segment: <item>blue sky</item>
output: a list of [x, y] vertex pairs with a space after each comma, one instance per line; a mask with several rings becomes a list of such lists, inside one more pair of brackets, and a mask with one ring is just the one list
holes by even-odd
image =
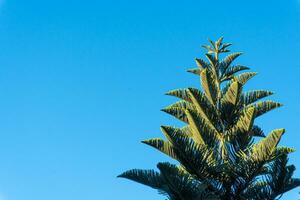
[[[153, 190], [141, 185], [121, 179], [116, 179], [117, 175], [125, 170], [133, 168], [155, 168], [157, 162], [170, 160], [156, 151], [140, 143], [144, 139], [163, 136], [158, 129], [160, 125], [180, 125], [177, 121], [158, 110], [176, 100], [163, 95], [166, 91], [177, 88], [200, 85], [198, 78], [184, 71], [194, 66], [194, 58], [203, 56], [203, 50], [199, 47], [209, 38], [216, 39], [220, 36], [224, 36], [226, 41], [234, 43], [233, 50], [246, 52], [238, 61], [260, 73], [248, 84], [247, 89], [269, 89], [275, 91], [274, 100], [281, 101], [285, 106], [259, 119], [257, 123], [262, 125], [266, 132], [276, 128], [286, 127], [287, 131], [281, 144], [297, 148], [299, 151], [291, 155], [290, 162], [299, 167], [296, 176], [300, 177], [300, 169], [299, 118], [300, 106], [298, 102], [300, 95], [299, 88], [300, 4], [299, 0], [279, 1], [200, 1], [166, 1], [152, 0], [148, 1], [124, 0], [48, 1], [28, 0], [30, 1], [2, 0], [0, 10], [0, 187], [0, 200], [98, 200], [107, 199], [154, 200], [165, 199]], [[283, 199], [300, 199], [299, 188], [284, 196]]]

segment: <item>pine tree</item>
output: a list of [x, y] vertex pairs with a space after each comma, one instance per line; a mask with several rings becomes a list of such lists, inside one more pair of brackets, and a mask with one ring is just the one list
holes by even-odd
[[257, 90], [242, 92], [243, 88], [247, 81], [257, 74], [253, 72], [248, 72], [249, 68], [242, 65], [234, 65], [233, 63], [242, 53], [231, 53], [220, 58], [225, 53], [229, 52], [230, 43], [223, 43], [223, 37], [215, 42], [209, 40], [210, 44], [202, 46], [208, 51], [205, 55], [207, 61], [199, 58], [196, 59], [197, 68], [188, 70], [188, 71], [200, 77], [202, 89], [192, 88], [172, 90], [166, 94], [177, 97], [179, 101], [162, 110], [184, 122], [186, 126], [179, 128], [168, 126], [161, 126], [161, 131], [166, 136], [165, 140], [157, 138], [143, 141], [145, 143], [178, 161], [178, 165], [163, 162], [156, 165], [159, 171], [134, 169], [117, 176], [129, 179], [154, 188], [172, 200], [205, 200], [209, 199], [220, 200], [269, 200], [279, 198], [286, 192], [300, 185], [300, 179], [292, 178], [296, 166], [287, 164], [289, 153], [294, 152], [292, 148], [277, 146], [285, 130], [277, 129], [266, 135], [260, 127], [255, 124], [255, 119], [268, 112], [281, 106], [281, 104], [270, 100], [260, 100], [273, 94], [271, 91]]

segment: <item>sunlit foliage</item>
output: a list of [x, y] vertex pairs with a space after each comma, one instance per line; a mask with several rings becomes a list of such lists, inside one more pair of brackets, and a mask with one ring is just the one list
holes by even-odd
[[223, 37], [215, 42], [208, 40], [210, 44], [202, 46], [208, 51], [205, 55], [206, 59], [197, 58], [196, 63], [198, 67], [187, 71], [196, 75], [200, 78], [201, 88], [194, 88], [178, 89], [167, 92], [167, 95], [178, 97], [179, 101], [163, 109], [163, 111], [186, 123], [185, 127], [179, 128], [168, 126], [160, 126], [165, 139], [154, 138], [142, 142], [178, 161], [179, 165], [172, 164], [164, 162], [157, 165], [159, 171], [132, 169], [118, 176], [147, 185], [158, 190], [172, 200], [245, 200], [269, 200], [278, 198], [284, 193], [300, 185], [300, 179], [292, 178], [295, 167], [287, 164], [288, 154], [295, 150], [291, 148], [277, 146], [285, 130], [277, 129], [266, 135], [260, 127], [255, 124], [256, 118], [282, 105], [276, 102], [262, 99], [273, 94], [272, 92], [263, 90], [243, 91], [244, 86], [256, 73], [247, 71], [248, 67], [241, 65], [235, 65], [234, 62], [242, 53], [230, 53], [224, 56], [229, 50], [230, 43], [223, 43]]

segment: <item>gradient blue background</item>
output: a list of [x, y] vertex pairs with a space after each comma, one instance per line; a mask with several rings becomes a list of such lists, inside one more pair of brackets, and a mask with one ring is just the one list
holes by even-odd
[[[258, 120], [266, 132], [276, 128], [286, 127], [287, 131], [281, 144], [297, 148], [299, 151], [291, 155], [290, 161], [298, 167], [296, 175], [300, 178], [299, 112], [300, 34], [300, 0], [278, 1], [176, 1], [149, 0], [151, 1], [123, 0], [100, 1], [58, 0], [46, 1], [30, 0], [26, 1], [14, 0], [2, 0], [0, 10], [0, 200], [102, 200], [106, 199], [155, 200], [165, 199], [153, 190], [144, 186], [116, 177], [119, 173], [132, 168], [154, 168], [157, 162], [170, 160], [156, 151], [140, 143], [144, 139], [163, 136], [158, 129], [160, 125], [180, 125], [177, 121], [159, 110], [176, 99], [162, 95], [168, 90], [183, 87], [199, 85], [197, 77], [186, 73], [185, 70], [195, 66], [194, 58], [202, 55], [204, 51], [199, 47], [209, 38], [216, 39], [221, 35], [225, 36], [225, 41], [234, 43], [233, 50], [246, 52], [238, 61], [257, 71], [260, 75], [249, 82], [248, 89], [269, 89], [277, 92], [272, 99], [281, 101], [285, 106], [264, 116]], [[300, 199], [299, 188], [285, 195], [283, 199]]]

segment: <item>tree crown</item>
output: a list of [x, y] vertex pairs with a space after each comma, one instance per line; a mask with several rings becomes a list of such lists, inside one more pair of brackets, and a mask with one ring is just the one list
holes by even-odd
[[[232, 44], [223, 42], [223, 37], [214, 42], [209, 40], [210, 45], [202, 45], [208, 51], [205, 55], [206, 61], [200, 58], [195, 59], [198, 67], [187, 71], [199, 76], [202, 90], [195, 88], [178, 89], [169, 91], [167, 95], [178, 97], [180, 100], [162, 110], [167, 113], [184, 122], [186, 126], [180, 128], [169, 126], [161, 126], [161, 130], [167, 139], [158, 138], [142, 141], [145, 143], [178, 161], [179, 165], [167, 163], [158, 163], [159, 172], [152, 170], [143, 170], [135, 169], [125, 172], [119, 176], [130, 179], [149, 186], [158, 190], [173, 200], [191, 200], [214, 199], [226, 200], [247, 199], [273, 199], [300, 185], [300, 179], [292, 178], [295, 167], [287, 164], [288, 156], [294, 149], [286, 147], [277, 147], [285, 129], [275, 129], [266, 136], [261, 128], [255, 124], [255, 119], [272, 110], [281, 106], [278, 102], [262, 99], [274, 94], [270, 91], [264, 90], [243, 91], [244, 85], [257, 73], [247, 72], [249, 68], [245, 66], [232, 64], [242, 53], [230, 53], [221, 60], [220, 55], [230, 52], [228, 48]], [[258, 142], [254, 142], [254, 138], [261, 138]]]

